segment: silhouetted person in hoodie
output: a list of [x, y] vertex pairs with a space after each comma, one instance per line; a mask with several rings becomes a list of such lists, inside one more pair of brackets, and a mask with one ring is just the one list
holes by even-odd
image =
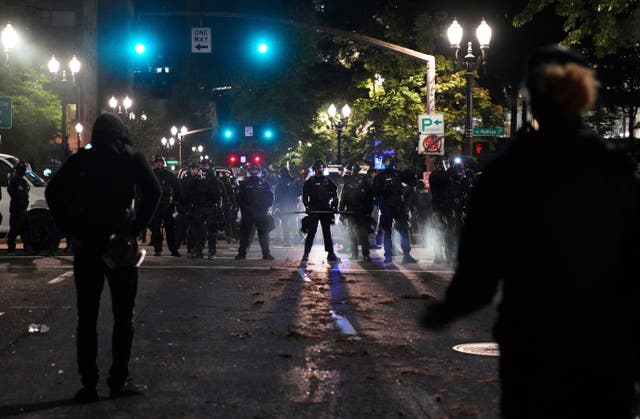
[[437, 328], [490, 303], [501, 284], [501, 298], [494, 336], [500, 346], [500, 375], [502, 391], [502, 412], [505, 418], [631, 418], [635, 383], [638, 377], [640, 310], [640, 284], [637, 267], [640, 231], [640, 189], [632, 161], [623, 154], [609, 150], [598, 136], [584, 125], [581, 115], [594, 104], [598, 85], [594, 72], [582, 57], [565, 48], [552, 45], [531, 55], [525, 80], [532, 111], [539, 128], [523, 129], [506, 152], [486, 168], [472, 193], [468, 215], [462, 234], [456, 272], [442, 301], [430, 306], [424, 321], [427, 327]]
[[[139, 392], [141, 388], [130, 380], [128, 367], [133, 335], [132, 319], [138, 280], [136, 236], [148, 225], [160, 197], [160, 186], [144, 157], [134, 150], [128, 131], [119, 118], [111, 114], [101, 114], [92, 126], [91, 149], [83, 149], [70, 157], [50, 181], [46, 190], [46, 197], [55, 221], [74, 248], [74, 275], [77, 294], [78, 319], [77, 338], [77, 356], [83, 388], [75, 395], [78, 402], [90, 402], [98, 399], [96, 388], [99, 377], [96, 361], [98, 339], [96, 330], [100, 298], [106, 276], [111, 292], [114, 325], [112, 339], [113, 362], [109, 372], [108, 383], [111, 397]], [[139, 196], [135, 209], [132, 205], [135, 196]]]

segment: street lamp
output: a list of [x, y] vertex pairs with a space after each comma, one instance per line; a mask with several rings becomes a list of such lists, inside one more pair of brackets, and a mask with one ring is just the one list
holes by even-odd
[[9, 55], [10, 51], [16, 47], [18, 41], [18, 37], [17, 33], [9, 22], [2, 31], [1, 35], [1, 39], [7, 62], [9, 61]]
[[342, 107], [340, 116], [337, 113], [337, 109], [335, 105], [331, 104], [327, 111], [332, 129], [336, 130], [337, 136], [337, 144], [338, 148], [337, 155], [337, 164], [341, 165], [341, 141], [343, 128], [347, 125], [350, 114], [351, 116], [351, 111], [350, 107], [346, 104]]
[[128, 113], [128, 109], [132, 106], [132, 101], [127, 95], [123, 100], [123, 104], [125, 111], [125, 115], [129, 114]]
[[460, 45], [463, 35], [463, 29], [455, 19], [447, 30], [447, 33], [451, 47], [454, 52], [454, 64], [466, 70], [465, 76], [466, 82], [466, 114], [464, 140], [464, 150], [465, 154], [471, 155], [473, 147], [473, 106], [472, 91], [475, 71], [479, 69], [481, 65], [486, 64], [486, 57], [492, 35], [492, 31], [490, 27], [483, 18], [476, 31], [476, 35], [480, 45], [481, 55], [477, 57], [473, 55], [472, 41], [467, 43], [467, 54], [463, 57], [459, 56], [460, 49]]
[[77, 151], [79, 151], [81, 146], [81, 134], [83, 130], [83, 127], [81, 123], [79, 122], [75, 125], [75, 129], [77, 134]]
[[[66, 75], [66, 69], [62, 69], [62, 76], [58, 85], [58, 90], [62, 105], [61, 148], [61, 162], [63, 162], [65, 155], [65, 145], [68, 141], [67, 128], [67, 110], [68, 104], [78, 97], [74, 97], [77, 92], [76, 89], [75, 77], [79, 72], [81, 68], [81, 64], [74, 54], [68, 64], [68, 68], [71, 72], [72, 76], [72, 83], [69, 85]], [[53, 55], [48, 62], [48, 70], [53, 76], [55, 81], [57, 79], [57, 75], [60, 69], [60, 63]]]
[[112, 113], [114, 113], [115, 115], [116, 110], [117, 105], [118, 107], [118, 100], [113, 96], [109, 99], [108, 104], [111, 109], [112, 109]]

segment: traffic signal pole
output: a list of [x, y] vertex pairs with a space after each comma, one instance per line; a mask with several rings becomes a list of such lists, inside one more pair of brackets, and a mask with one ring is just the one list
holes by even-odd
[[174, 11], [172, 12], [146, 12], [138, 14], [138, 16], [184, 16], [230, 18], [249, 20], [279, 24], [295, 27], [316, 32], [326, 33], [367, 44], [403, 55], [426, 63], [425, 109], [427, 114], [435, 113], [435, 56], [426, 54], [402, 46], [368, 36], [342, 30], [335, 28], [309, 24], [288, 19], [273, 18], [255, 15], [226, 12], [190, 12]]

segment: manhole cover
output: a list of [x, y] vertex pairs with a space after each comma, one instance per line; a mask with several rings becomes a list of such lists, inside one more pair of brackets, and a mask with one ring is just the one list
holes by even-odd
[[453, 350], [464, 353], [477, 355], [488, 356], [500, 356], [499, 348], [498, 344], [494, 342], [484, 342], [482, 343], [470, 343], [457, 345], [453, 347]]

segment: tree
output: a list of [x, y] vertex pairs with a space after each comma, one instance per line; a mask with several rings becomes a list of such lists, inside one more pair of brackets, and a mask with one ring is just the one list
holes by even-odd
[[0, 148], [6, 153], [15, 155], [21, 159], [36, 164], [42, 164], [55, 156], [59, 160], [60, 146], [55, 144], [56, 133], [60, 131], [61, 117], [61, 103], [57, 96], [48, 90], [49, 79], [42, 73], [28, 68], [12, 67], [6, 72], [0, 73], [0, 96], [12, 97], [12, 128], [2, 132], [2, 141]]
[[640, 1], [633, 0], [529, 0], [525, 7], [514, 19], [514, 26], [520, 27], [533, 20], [535, 16], [548, 7], [555, 6], [555, 13], [564, 18], [565, 42], [569, 44], [593, 44], [597, 57], [602, 57], [619, 49], [637, 44], [640, 40], [640, 28], [637, 24], [640, 13]]

